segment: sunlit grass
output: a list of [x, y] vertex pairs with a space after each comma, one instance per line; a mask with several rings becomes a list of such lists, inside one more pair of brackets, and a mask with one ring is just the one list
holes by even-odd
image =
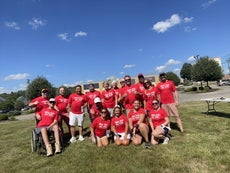
[[[166, 173], [183, 172], [199, 173], [206, 172], [229, 172], [230, 168], [230, 138], [229, 134], [230, 128], [230, 103], [221, 103], [216, 105], [216, 109], [220, 112], [208, 115], [201, 113], [206, 111], [207, 107], [206, 102], [188, 102], [180, 105], [179, 109], [185, 130], [185, 134], [181, 134], [176, 128], [172, 132], [172, 138], [168, 145], [162, 145], [154, 146], [150, 149], [145, 149], [144, 145], [136, 147], [131, 144], [126, 147], [122, 146], [117, 148], [113, 143], [104, 148], [97, 148], [86, 136], [86, 140], [82, 142], [77, 142], [66, 147], [63, 153], [48, 158], [31, 152], [30, 143], [31, 130], [34, 126], [34, 120], [19, 121], [15, 121], [8, 123], [0, 124], [0, 172], [58, 172], [89, 173], [87, 172], [102, 173], [106, 172], [115, 173], [140, 173], [147, 173], [162, 172]], [[85, 135], [88, 131], [89, 121], [86, 119], [85, 126], [86, 130]], [[175, 119], [171, 119], [173, 123]], [[171, 124], [176, 127], [174, 123]]]

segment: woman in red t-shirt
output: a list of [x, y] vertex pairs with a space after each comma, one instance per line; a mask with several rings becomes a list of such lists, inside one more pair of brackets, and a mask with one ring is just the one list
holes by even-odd
[[164, 140], [163, 144], [167, 144], [169, 140], [169, 136], [168, 134], [169, 130], [172, 130], [168, 127], [169, 121], [168, 115], [167, 113], [164, 109], [160, 107], [159, 101], [156, 99], [154, 99], [152, 103], [153, 107], [149, 113], [149, 121], [152, 132], [151, 139], [151, 144], [156, 145], [158, 144], [160, 139], [164, 139]]
[[99, 116], [93, 120], [92, 124], [91, 125], [91, 131], [93, 143], [94, 141], [98, 147], [107, 146], [109, 143], [108, 138], [106, 132], [110, 130], [111, 124], [109, 117], [109, 113], [107, 109], [106, 108], [102, 108]]

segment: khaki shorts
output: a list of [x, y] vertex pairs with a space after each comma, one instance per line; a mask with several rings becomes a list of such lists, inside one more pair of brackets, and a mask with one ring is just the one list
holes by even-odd
[[175, 103], [171, 103], [173, 104], [162, 104], [162, 108], [168, 113], [168, 116], [179, 117], [178, 109], [177, 108]]

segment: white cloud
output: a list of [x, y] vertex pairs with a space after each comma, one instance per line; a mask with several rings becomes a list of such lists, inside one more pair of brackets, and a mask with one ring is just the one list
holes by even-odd
[[194, 56], [189, 56], [191, 57], [188, 57], [187, 61], [195, 61], [195, 60]]
[[193, 21], [193, 17], [185, 17], [183, 21], [186, 23], [189, 23]]
[[62, 40], [66, 41], [70, 41], [71, 40], [68, 36], [68, 33], [61, 33], [56, 35]]
[[201, 7], [205, 8], [209, 7], [209, 6], [214, 4], [217, 0], [208, 0], [208, 1], [202, 4], [201, 3]]
[[49, 68], [55, 66], [51, 64], [46, 64], [45, 67]]
[[174, 65], [182, 63], [181, 62], [173, 59], [169, 59], [166, 63], [165, 65], [167, 66], [170, 65]]
[[196, 29], [198, 28], [188, 26], [187, 25], [184, 29], [185, 32], [190, 32], [198, 30]]
[[19, 80], [28, 78], [30, 75], [26, 73], [21, 73], [23, 74], [19, 73], [17, 74], [12, 74], [8, 76], [5, 77], [4, 80]]
[[135, 64], [129, 64], [131, 65], [126, 65], [122, 68], [131, 68], [137, 66]]
[[173, 70], [175, 72], [173, 73], [179, 74], [181, 69], [177, 68]]
[[19, 25], [15, 22], [5, 22], [5, 26], [11, 28], [15, 29], [16, 30], [20, 30], [21, 29]]
[[171, 19], [167, 19], [164, 21], [157, 22], [157, 23], [153, 25], [152, 29], [159, 33], [163, 33], [169, 29], [170, 28], [176, 25], [181, 23], [181, 19], [179, 15], [178, 14], [174, 14], [169, 18]]
[[75, 37], [80, 37], [87, 36], [87, 33], [85, 32], [79, 31], [81, 32], [76, 32], [75, 35]]
[[158, 68], [157, 66], [155, 70], [159, 72], [165, 71], [163, 70], [167, 67], [165, 66], [158, 66]]
[[43, 20], [36, 18], [32, 18], [32, 20], [27, 23], [32, 26], [32, 29], [36, 29], [35, 30], [42, 26], [45, 26], [47, 22], [44, 20]]
[[123, 72], [118, 73], [121, 75], [122, 75], [125, 73]]

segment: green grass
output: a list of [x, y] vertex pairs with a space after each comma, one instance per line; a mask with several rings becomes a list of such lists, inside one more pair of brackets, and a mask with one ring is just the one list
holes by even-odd
[[[83, 173], [102, 173], [106, 172], [113, 173], [155, 173], [153, 172], [162, 173], [186, 172], [191, 173], [210, 173], [208, 172], [226, 173], [230, 171], [230, 107], [230, 103], [221, 103], [216, 105], [216, 108], [219, 112], [208, 115], [201, 113], [206, 111], [207, 106], [205, 102], [189, 102], [180, 105], [179, 109], [184, 128], [186, 133], [182, 134], [175, 129], [171, 132], [173, 136], [168, 145], [162, 145], [154, 146], [150, 149], [145, 149], [144, 145], [135, 147], [131, 144], [126, 147], [122, 146], [118, 147], [112, 143], [109, 147], [97, 148], [86, 136], [86, 140], [82, 142], [77, 142], [66, 147], [63, 153], [48, 158], [31, 152], [30, 143], [31, 130], [34, 126], [34, 120], [16, 121], [0, 124], [0, 173], [11, 172], [54, 172]], [[86, 119], [85, 126], [88, 127], [89, 121]], [[176, 125], [173, 122], [172, 126]]]

